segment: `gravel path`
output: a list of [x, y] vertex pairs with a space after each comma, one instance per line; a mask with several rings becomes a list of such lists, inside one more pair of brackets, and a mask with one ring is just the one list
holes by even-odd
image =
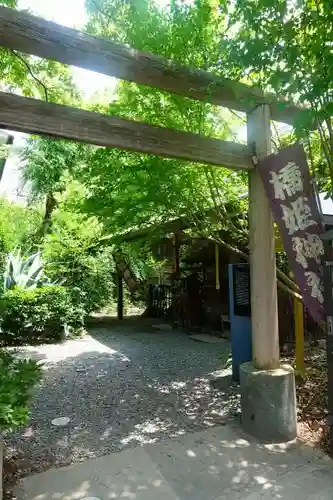
[[[230, 414], [234, 415], [238, 408], [238, 390], [231, 387], [226, 379], [226, 390], [213, 389], [210, 382], [213, 371], [222, 369], [229, 355], [229, 343], [208, 344], [194, 341], [182, 332], [172, 331], [157, 332], [143, 324], [124, 321], [121, 326], [90, 329], [90, 334], [81, 339], [67, 341], [60, 345], [25, 348], [23, 355], [28, 355], [44, 361], [44, 379], [33, 398], [30, 425], [6, 438], [8, 453], [16, 456], [23, 474], [41, 471], [55, 465], [63, 465], [114, 452], [143, 443], [152, 442], [178, 435], [197, 431], [215, 425], [221, 425]], [[51, 423], [52, 419], [65, 415], [71, 419], [68, 428], [56, 428]]]

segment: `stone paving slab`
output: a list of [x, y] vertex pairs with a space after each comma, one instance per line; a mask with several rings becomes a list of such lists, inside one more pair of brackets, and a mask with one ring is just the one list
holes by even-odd
[[178, 499], [148, 455], [143, 448], [138, 447], [132, 450], [128, 450], [91, 460], [67, 467], [52, 469], [43, 473], [29, 476], [22, 480], [17, 489], [16, 494], [18, 500], [78, 500], [90, 497], [102, 500], [112, 499], [155, 500], [178, 500]]
[[324, 468], [313, 469], [309, 466], [299, 468], [284, 475], [277, 476], [276, 480], [270, 481], [254, 488], [245, 487], [239, 490], [231, 490], [227, 497], [225, 494], [213, 500], [224, 500], [228, 497], [228, 500], [332, 500], [333, 496], [332, 477], [332, 470]]
[[298, 443], [277, 444], [265, 445], [249, 438], [240, 428], [235, 426], [226, 425], [212, 428], [206, 431], [179, 437], [158, 444], [145, 446], [146, 451], [159, 468], [165, 478], [179, 497], [185, 500], [201, 500], [227, 498], [232, 495], [236, 498], [244, 498], [253, 491], [259, 491], [263, 494], [274, 490], [279, 491], [279, 485], [298, 477], [303, 473], [307, 474], [314, 469], [326, 470], [328, 466], [332, 473], [332, 489], [333, 487], [333, 469], [330, 462], [326, 462], [311, 450], [301, 448]]
[[245, 435], [240, 428], [233, 425], [225, 425], [194, 433], [181, 436], [158, 443], [150, 444], [84, 462], [73, 466], [50, 470], [44, 473], [28, 477], [22, 480], [16, 493], [18, 500], [82, 500], [86, 497], [96, 497], [102, 500], [114, 499], [151, 500], [267, 500], [271, 499], [282, 500], [333, 500], [333, 461], [324, 456], [294, 442], [280, 445], [263, 445]]

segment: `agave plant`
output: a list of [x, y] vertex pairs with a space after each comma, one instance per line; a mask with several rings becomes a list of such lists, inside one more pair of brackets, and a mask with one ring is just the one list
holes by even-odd
[[4, 276], [4, 290], [12, 289], [17, 286], [27, 289], [33, 289], [39, 286], [62, 284], [59, 282], [55, 282], [51, 283], [49, 279], [45, 276], [43, 263], [40, 252], [37, 252], [27, 257], [25, 257], [19, 249], [16, 253], [8, 253]]

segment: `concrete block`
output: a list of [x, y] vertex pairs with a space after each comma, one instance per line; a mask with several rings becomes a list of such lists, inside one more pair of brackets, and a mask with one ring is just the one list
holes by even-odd
[[296, 397], [294, 372], [291, 366], [281, 364], [280, 368], [272, 370], [259, 370], [254, 367], [252, 362], [241, 364], [240, 371], [241, 407], [241, 419], [244, 430], [264, 442], [285, 442], [295, 439], [297, 435], [296, 404]]

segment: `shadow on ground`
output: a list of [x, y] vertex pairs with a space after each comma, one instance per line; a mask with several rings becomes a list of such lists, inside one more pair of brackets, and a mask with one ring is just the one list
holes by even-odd
[[176, 437], [163, 442], [141, 446], [122, 452], [86, 461], [75, 466], [53, 469], [42, 475], [27, 477], [16, 492], [18, 499], [47, 500], [63, 498], [81, 500], [88, 497], [111, 499], [128, 498], [138, 500], [201, 500], [280, 499], [317, 499], [328, 500], [332, 498], [332, 464], [315, 456], [307, 450], [302, 450], [294, 443], [278, 445], [262, 445], [244, 436], [239, 428], [226, 425], [199, 432]]
[[[58, 346], [44, 346], [25, 349], [22, 355], [34, 357], [44, 362], [44, 378], [33, 399], [30, 425], [6, 437], [8, 453], [16, 455], [23, 474], [43, 471], [54, 465], [64, 465], [149, 443], [153, 443], [172, 437], [180, 436], [223, 424], [238, 411], [238, 392], [227, 377], [225, 390], [213, 388], [210, 383], [213, 372], [225, 367], [230, 354], [228, 343], [216, 344], [206, 344], [189, 339], [186, 334], [176, 331], [157, 332], [145, 323], [141, 324], [133, 320], [112, 327], [92, 329], [86, 338], [68, 341]], [[50, 421], [59, 416], [70, 417], [69, 427], [55, 428]]]

